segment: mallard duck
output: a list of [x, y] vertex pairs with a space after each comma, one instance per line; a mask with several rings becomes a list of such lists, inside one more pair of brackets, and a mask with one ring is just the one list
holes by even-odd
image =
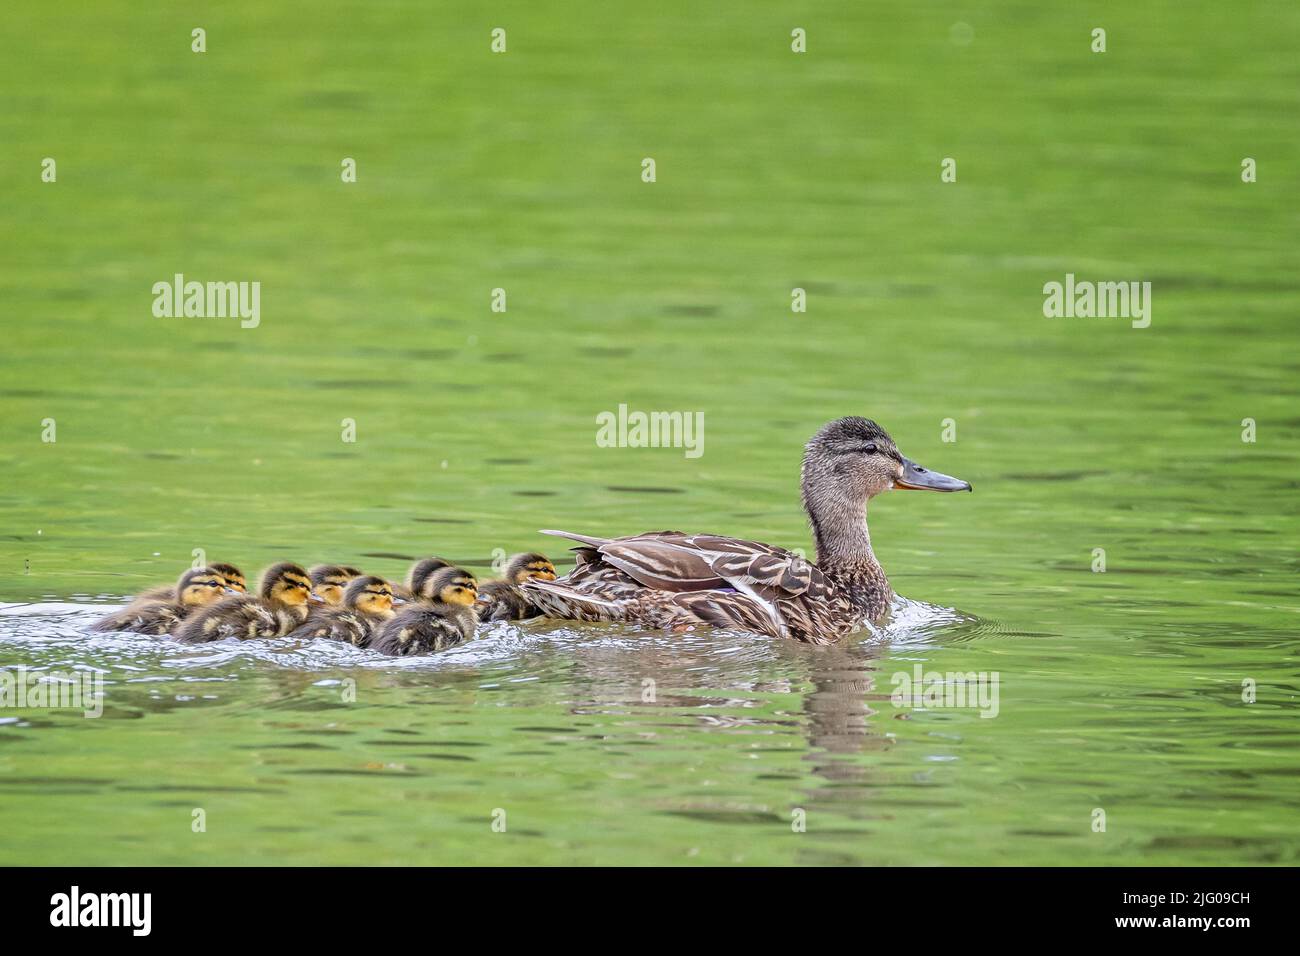
[[420, 587], [423, 582], [430, 574], [439, 569], [451, 566], [449, 562], [439, 557], [426, 557], [413, 563], [407, 574], [404, 583], [399, 585], [394, 585], [395, 596], [408, 601], [415, 600]]
[[169, 634], [190, 614], [220, 600], [226, 593], [233, 593], [222, 576], [206, 568], [186, 570], [171, 590], [170, 600], [139, 601], [97, 622], [91, 629], [97, 631], [130, 631], [155, 635]]
[[477, 581], [471, 573], [455, 567], [444, 567], [425, 577], [416, 595], [416, 603], [399, 611], [374, 632], [369, 645], [371, 649], [390, 656], [405, 656], [440, 651], [472, 639], [476, 623], [473, 607], [477, 594]]
[[243, 639], [282, 636], [304, 623], [307, 617], [309, 601], [321, 602], [312, 592], [311, 580], [303, 567], [284, 561], [263, 571], [256, 597], [244, 594], [227, 598], [188, 618], [176, 634], [176, 639], [184, 643], [200, 643], [234, 637]]
[[380, 577], [363, 575], [352, 579], [346, 587], [340, 606], [319, 606], [311, 612], [305, 624], [290, 633], [289, 637], [302, 639], [323, 638], [347, 642], [359, 647], [366, 646], [375, 628], [393, 616], [393, 592], [390, 583]]
[[527, 580], [555, 581], [557, 576], [555, 566], [549, 558], [539, 553], [523, 553], [512, 556], [507, 563], [501, 580], [488, 581], [480, 586], [475, 608], [479, 621], [494, 621], [526, 619], [541, 615], [541, 611], [521, 593], [518, 586]]
[[329, 606], [339, 606], [343, 601], [344, 590], [350, 582], [363, 574], [359, 570], [345, 566], [325, 565], [316, 565], [307, 572], [313, 586], [313, 593]]
[[519, 589], [544, 615], [568, 619], [622, 621], [672, 629], [688, 629], [699, 624], [733, 628], [817, 644], [831, 643], [868, 621], [877, 622], [886, 614], [894, 593], [872, 550], [865, 510], [872, 497], [892, 489], [971, 491], [970, 483], [923, 468], [900, 454], [890, 435], [874, 421], [852, 416], [824, 425], [806, 445], [801, 472], [802, 501], [811, 525], [816, 551], [816, 564], [771, 545], [713, 535], [663, 531], [610, 539], [553, 530], [541, 532], [579, 541], [577, 568], [558, 581], [526, 580]]
[[[225, 563], [214, 563], [206, 566], [206, 570], [218, 574], [223, 580], [226, 587], [241, 593], [246, 592], [246, 585], [243, 573], [233, 565]], [[142, 592], [132, 599], [132, 604], [172, 600], [175, 596], [175, 585], [160, 585]]]

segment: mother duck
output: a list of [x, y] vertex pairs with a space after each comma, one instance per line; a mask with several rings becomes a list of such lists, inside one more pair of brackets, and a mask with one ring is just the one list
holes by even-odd
[[816, 564], [778, 547], [716, 535], [661, 531], [609, 539], [559, 531], [542, 531], [579, 542], [577, 568], [557, 581], [529, 580], [519, 588], [544, 615], [565, 619], [619, 621], [680, 630], [703, 624], [749, 631], [816, 644], [829, 644], [886, 614], [894, 593], [872, 550], [865, 512], [870, 498], [892, 489], [971, 491], [969, 482], [928, 470], [901, 455], [887, 432], [872, 420], [849, 416], [823, 426], [806, 445], [801, 472], [802, 500], [811, 525], [816, 551]]

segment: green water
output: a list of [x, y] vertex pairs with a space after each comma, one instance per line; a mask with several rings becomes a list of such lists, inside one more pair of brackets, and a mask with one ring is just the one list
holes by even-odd
[[[484, 14], [440, 4], [229, 4], [196, 14], [111, 1], [64, 8], [18, 0], [0, 37], [0, 332], [0, 600], [22, 605], [0, 615], [0, 666], [104, 672], [104, 717], [57, 709], [0, 709], [0, 863], [774, 863], [1293, 864], [1300, 858], [1297, 601], [1297, 230], [1300, 7], [1272, 4], [822, 4], [809, 13], [690, 4], [503, 4]], [[849, 413], [877, 418], [918, 462], [973, 482], [974, 495], [888, 495], [871, 505], [872, 541], [897, 590], [914, 601], [886, 633], [819, 650], [733, 634], [655, 635], [584, 625], [503, 626], [443, 658], [400, 664], [322, 645], [178, 647], [142, 637], [81, 635], [100, 603], [177, 576], [196, 548], [251, 572], [276, 560], [343, 561], [399, 576], [406, 556], [440, 552], [485, 572], [495, 550], [557, 549], [538, 527], [616, 534], [674, 526], [810, 547], [796, 492], [800, 446], [822, 422]], [[179, 271], [196, 280], [261, 281], [261, 322], [154, 318], [151, 287]], [[1153, 320], [1044, 318], [1042, 286], [1065, 278], [1151, 281]], [[597, 448], [595, 415], [618, 408], [704, 412], [705, 450]], [[893, 676], [923, 670], [999, 674], [999, 710], [894, 707]], [[489, 53], [493, 26], [508, 29], [508, 53]], [[808, 54], [789, 52], [792, 27], [808, 30]], [[1108, 29], [1107, 53], [1088, 51], [1094, 26]], [[208, 52], [190, 53], [190, 29], [203, 25]], [[957, 183], [939, 182], [942, 158], [957, 159]], [[340, 182], [342, 158], [357, 159], [358, 182]], [[807, 313], [791, 313], [792, 288], [808, 290]], [[1242, 158], [1258, 161], [1258, 182], [1241, 182]], [[45, 156], [57, 160], [57, 183], [40, 182]], [[641, 182], [642, 158], [656, 159], [657, 182]], [[508, 312], [488, 308], [496, 287], [508, 291]]]

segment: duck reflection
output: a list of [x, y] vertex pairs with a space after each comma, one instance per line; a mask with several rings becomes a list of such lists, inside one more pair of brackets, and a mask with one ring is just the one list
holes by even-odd
[[[894, 742], [883, 722], [891, 717], [887, 691], [876, 692], [876, 676], [885, 647], [864, 643], [817, 647], [774, 643], [746, 636], [727, 637], [713, 631], [707, 635], [652, 636], [644, 633], [628, 634], [628, 641], [584, 645], [573, 659], [573, 705], [574, 712], [640, 715], [637, 725], [648, 737], [681, 729], [684, 718], [719, 730], [753, 728], [787, 739], [794, 732], [804, 739], [803, 760], [826, 785], [810, 791], [807, 798], [843, 801], [864, 797], [864, 792], [845, 784], [870, 784], [873, 769], [864, 755], [888, 750]], [[767, 744], [749, 739], [752, 749], [774, 749], [782, 740]], [[647, 720], [644, 708], [660, 708], [664, 718]]]
[[[893, 739], [882, 724], [892, 715], [879, 712], [869, 704], [870, 700], [887, 700], [888, 694], [875, 694], [875, 676], [883, 651], [877, 646], [859, 644], [807, 649], [803, 656], [811, 689], [802, 699], [809, 750], [805, 757], [816, 775], [834, 783], [867, 782], [872, 772], [869, 762], [853, 758], [870, 752], [882, 752], [892, 747]], [[834, 796], [836, 800], [847, 799], [851, 794], [839, 789]]]

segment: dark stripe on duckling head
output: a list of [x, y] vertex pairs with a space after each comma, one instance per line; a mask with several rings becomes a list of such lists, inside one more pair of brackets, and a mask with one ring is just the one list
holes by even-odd
[[411, 592], [418, 593], [422, 585], [429, 575], [440, 569], [450, 567], [449, 562], [439, 557], [426, 557], [414, 563], [407, 574], [406, 585]]
[[225, 587], [224, 578], [205, 567], [198, 569], [190, 569], [180, 577], [177, 587], [177, 597], [180, 602], [188, 605], [212, 603], [224, 593]]
[[242, 571], [234, 565], [226, 563], [215, 563], [208, 565], [209, 569], [222, 577], [227, 585], [241, 591], [246, 591], [246, 580]]
[[300, 588], [305, 592], [309, 592], [311, 588], [311, 582], [307, 571], [297, 564], [290, 562], [281, 562], [267, 568], [262, 574], [259, 586], [259, 595], [264, 598], [268, 598], [276, 584], [282, 582], [287, 586]]
[[454, 567], [445, 567], [436, 571], [425, 579], [418, 593], [423, 600], [433, 603], [446, 603], [466, 606], [472, 605], [477, 595], [477, 580], [474, 575], [462, 569]]
[[206, 576], [210, 577], [214, 576], [212, 570], [207, 567], [193, 568], [188, 569], [177, 579], [176, 590], [178, 594], [196, 578], [202, 576]]
[[392, 589], [390, 584], [382, 578], [375, 576], [362, 576], [354, 579], [349, 583], [344, 593], [343, 602], [346, 607], [354, 608], [364, 595], [383, 596], [392, 597]]
[[361, 572], [351, 573], [352, 569], [343, 566], [317, 565], [310, 569], [308, 573], [312, 585], [319, 585], [324, 583], [335, 584], [344, 586]]
[[533, 552], [517, 554], [511, 557], [505, 568], [504, 577], [507, 581], [518, 584], [528, 579], [540, 577], [549, 580], [555, 580], [556, 572], [553, 562], [543, 554]]

